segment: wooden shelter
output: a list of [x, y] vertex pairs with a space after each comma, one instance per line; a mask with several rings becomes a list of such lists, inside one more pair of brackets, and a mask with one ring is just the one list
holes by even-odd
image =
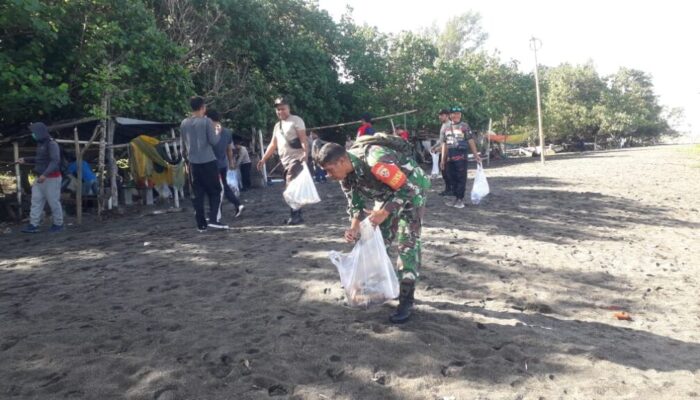
[[[140, 135], [146, 135], [159, 138], [166, 143], [166, 150], [176, 156], [181, 154], [182, 145], [180, 137], [176, 133], [175, 127], [179, 124], [172, 123], [148, 121], [122, 117], [111, 117], [106, 119], [88, 118], [59, 123], [49, 126], [49, 131], [56, 142], [60, 144], [64, 152], [66, 145], [70, 145], [75, 153], [77, 172], [76, 207], [77, 224], [82, 223], [82, 162], [87, 151], [92, 149], [93, 145], [97, 145], [99, 186], [97, 197], [97, 204], [98, 216], [106, 209], [111, 209], [117, 206], [119, 202], [117, 180], [118, 170], [114, 151], [128, 151], [129, 141]], [[22, 172], [17, 160], [24, 155], [30, 156], [30, 134], [12, 137], [13, 156], [17, 186], [17, 203], [21, 214], [23, 197], [22, 193]], [[175, 206], [179, 208], [179, 193], [175, 190]], [[105, 188], [105, 181], [109, 181], [109, 189]], [[28, 153], [22, 155], [20, 149]], [[31, 147], [31, 155], [35, 149]]]

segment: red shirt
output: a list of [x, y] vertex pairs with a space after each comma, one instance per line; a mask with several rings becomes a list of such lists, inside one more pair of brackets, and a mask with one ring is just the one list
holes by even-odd
[[409, 132], [405, 130], [401, 130], [399, 131], [398, 132], [399, 136], [403, 138], [404, 140], [408, 141], [409, 139]]
[[371, 123], [365, 123], [360, 126], [360, 127], [357, 132], [357, 136], [360, 137], [366, 135], [373, 135], [375, 132], [373, 128]]

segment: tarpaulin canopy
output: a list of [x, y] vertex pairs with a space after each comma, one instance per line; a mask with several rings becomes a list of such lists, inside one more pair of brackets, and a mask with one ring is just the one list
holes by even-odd
[[126, 143], [141, 135], [155, 136], [169, 134], [171, 128], [178, 127], [180, 123], [157, 122], [121, 117], [114, 117], [116, 124], [114, 139], [114, 144], [119, 144]]
[[[180, 125], [178, 123], [149, 121], [123, 117], [113, 117], [112, 120], [115, 124], [113, 144], [122, 144], [130, 142], [132, 139], [142, 134], [153, 136], [170, 135], [170, 130]], [[79, 140], [88, 140], [90, 139], [97, 124], [102, 120], [98, 118], [84, 118], [80, 119], [53, 123], [49, 125], [49, 130], [54, 138], [73, 139], [73, 131], [76, 127], [78, 131]], [[15, 141], [31, 143], [31, 139], [28, 127], [24, 133], [21, 132], [1, 139], [0, 143], [5, 142]]]

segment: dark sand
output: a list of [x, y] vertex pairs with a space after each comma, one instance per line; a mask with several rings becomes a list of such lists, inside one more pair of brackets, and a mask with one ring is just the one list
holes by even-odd
[[[443, 186], [438, 180], [431, 191], [424, 232], [424, 263], [414, 319], [402, 327], [387, 323], [390, 304], [365, 311], [347, 308], [335, 269], [326, 256], [329, 250], [350, 250], [341, 237], [346, 224], [343, 195], [335, 182], [319, 186], [323, 202], [306, 210], [306, 226], [288, 227], [279, 224], [287, 214], [279, 187], [249, 192], [244, 196], [248, 209], [229, 231], [197, 234], [191, 212], [144, 216], [146, 209], [69, 229], [60, 235], [20, 235], [16, 228], [0, 237], [0, 399], [266, 399], [270, 397], [301, 399], [687, 399], [700, 397], [700, 160], [678, 146], [556, 156], [544, 168], [532, 161], [493, 164], [486, 172], [493, 192], [482, 205], [449, 210], [436, 194]], [[630, 312], [633, 321], [620, 321], [612, 317], [617, 308]]]

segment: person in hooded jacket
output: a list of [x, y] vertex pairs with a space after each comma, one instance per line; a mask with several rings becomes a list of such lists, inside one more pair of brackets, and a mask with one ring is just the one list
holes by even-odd
[[39, 175], [32, 186], [30, 222], [21, 232], [28, 233], [39, 233], [39, 228], [46, 203], [50, 206], [53, 223], [50, 229], [51, 232], [59, 232], [63, 230], [63, 212], [60, 200], [62, 177], [60, 170], [60, 149], [58, 144], [50, 135], [47, 126], [43, 123], [39, 122], [29, 125], [32, 136], [37, 143], [36, 157], [19, 158], [17, 163], [34, 163], [34, 172]]

